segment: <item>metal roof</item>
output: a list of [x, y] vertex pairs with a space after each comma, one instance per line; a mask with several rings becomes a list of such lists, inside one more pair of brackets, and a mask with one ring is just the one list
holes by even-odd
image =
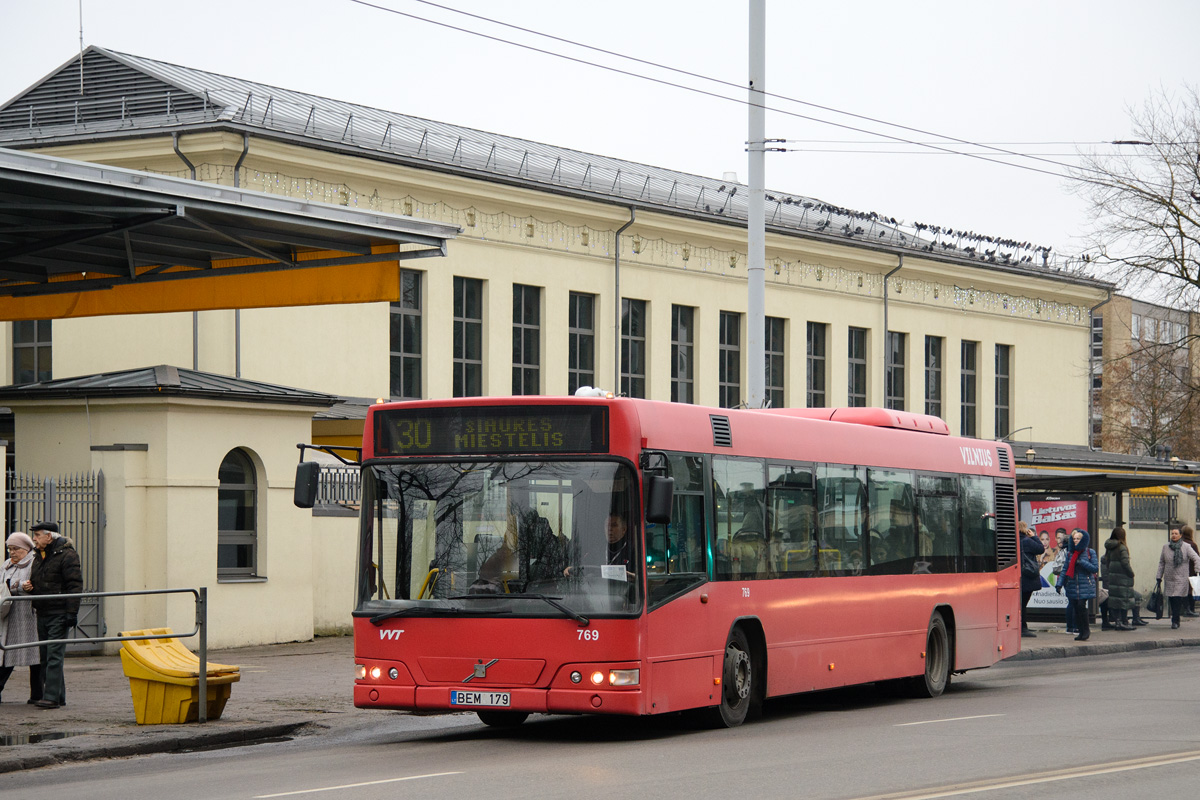
[[[389, 261], [446, 254], [446, 241], [457, 235], [458, 227], [400, 216], [300, 201], [251, 191], [0, 148], [0, 296], [51, 294], [208, 276]], [[213, 262], [239, 258], [266, 259], [267, 263], [233, 266]], [[303, 257], [304, 252], [329, 251], [318, 258]]]
[[14, 401], [89, 398], [180, 397], [216, 399], [266, 403], [329, 407], [338, 402], [338, 396], [166, 365], [60, 379], [28, 384], [0, 387], [0, 402], [10, 403]]
[[[370, 152], [371, 157], [614, 203], [740, 225], [746, 224], [748, 186], [396, 113], [248, 81], [91, 46], [82, 54], [84, 92], [81, 97], [79, 55], [0, 108], [0, 145], [29, 146], [220, 128], [350, 152]], [[1054, 268], [1049, 250], [1024, 241], [914, 223], [909, 227], [886, 215], [856, 211], [799, 195], [771, 190], [767, 196], [767, 229], [879, 250], [919, 254], [924, 257], [1003, 271], [1038, 274], [1069, 283], [1107, 288], [1109, 284]]]
[[1122, 492], [1137, 488], [1200, 483], [1200, 463], [1182, 460], [1164, 461], [1151, 457], [1092, 450], [1088, 447], [1048, 443], [1026, 443], [1023, 450], [1021, 443], [1012, 443], [1017, 470], [1017, 486], [1019, 490], [1064, 493]]

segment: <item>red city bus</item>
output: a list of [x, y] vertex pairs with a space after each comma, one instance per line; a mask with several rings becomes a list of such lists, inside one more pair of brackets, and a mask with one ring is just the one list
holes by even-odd
[[487, 725], [517, 725], [531, 713], [658, 714], [705, 708], [717, 724], [735, 726], [756, 713], [768, 697], [889, 680], [921, 696], [939, 696], [956, 672], [985, 667], [1019, 651], [1020, 600], [1013, 461], [1008, 443], [951, 437], [939, 418], [875, 408], [736, 410], [623, 398], [525, 397], [382, 403], [368, 411], [362, 457], [362, 497], [354, 620], [357, 708], [475, 711]]

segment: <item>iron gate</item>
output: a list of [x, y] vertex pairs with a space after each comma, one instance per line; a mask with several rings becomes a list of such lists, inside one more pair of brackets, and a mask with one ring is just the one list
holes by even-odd
[[[55, 521], [59, 526], [60, 535], [71, 539], [80, 558], [83, 581], [83, 594], [78, 615], [78, 629], [70, 634], [72, 638], [102, 638], [105, 634], [102, 599], [88, 594], [103, 591], [103, 561], [105, 520], [104, 507], [104, 477], [102, 471], [84, 472], [52, 478], [8, 471], [5, 501], [9, 531], [20, 530], [27, 532], [32, 525], [42, 521]], [[98, 650], [95, 644], [69, 645], [70, 650]]]

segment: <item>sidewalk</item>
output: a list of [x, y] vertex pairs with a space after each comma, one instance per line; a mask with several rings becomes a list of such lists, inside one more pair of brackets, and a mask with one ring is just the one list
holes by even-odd
[[[27, 704], [27, 668], [16, 668], [8, 683], [0, 710], [0, 773], [75, 761], [205, 748], [278, 737], [332, 732], [377, 724], [383, 711], [354, 709], [351, 697], [353, 677], [353, 650], [351, 637], [333, 637], [306, 642], [212, 651], [210, 661], [241, 666], [241, 680], [233, 685], [231, 697], [220, 719], [201, 724], [137, 726], [128, 684], [117, 656], [70, 657], [66, 660], [68, 705], [46, 711]], [[1030, 623], [1038, 637], [1022, 639], [1022, 651], [1008, 660], [1015, 661], [1108, 654], [1148, 649], [1200, 646], [1200, 618], [1185, 618], [1181, 629], [1172, 631], [1168, 618], [1130, 632], [1103, 631], [1095, 624], [1089, 642], [1077, 642], [1059, 626]]]

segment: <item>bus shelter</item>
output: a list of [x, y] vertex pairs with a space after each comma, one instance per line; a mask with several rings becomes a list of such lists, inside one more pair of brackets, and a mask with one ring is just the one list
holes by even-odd
[[1170, 526], [1195, 520], [1195, 508], [1177, 508], [1172, 504], [1163, 504], [1166, 511], [1159, 520], [1131, 513], [1126, 501], [1131, 495], [1152, 488], [1187, 487], [1200, 483], [1200, 463], [1175, 459], [1168, 460], [1099, 451], [1085, 447], [1042, 443], [1013, 444], [1017, 472], [1018, 516], [1037, 532], [1046, 550], [1039, 562], [1043, 588], [1030, 599], [1028, 619], [1061, 621], [1067, 600], [1054, 589], [1053, 561], [1061, 538], [1077, 527], [1087, 530], [1098, 556], [1104, 556], [1103, 544], [1117, 524], [1125, 527], [1135, 579], [1135, 589], [1146, 596], [1153, 585], [1159, 556]]

